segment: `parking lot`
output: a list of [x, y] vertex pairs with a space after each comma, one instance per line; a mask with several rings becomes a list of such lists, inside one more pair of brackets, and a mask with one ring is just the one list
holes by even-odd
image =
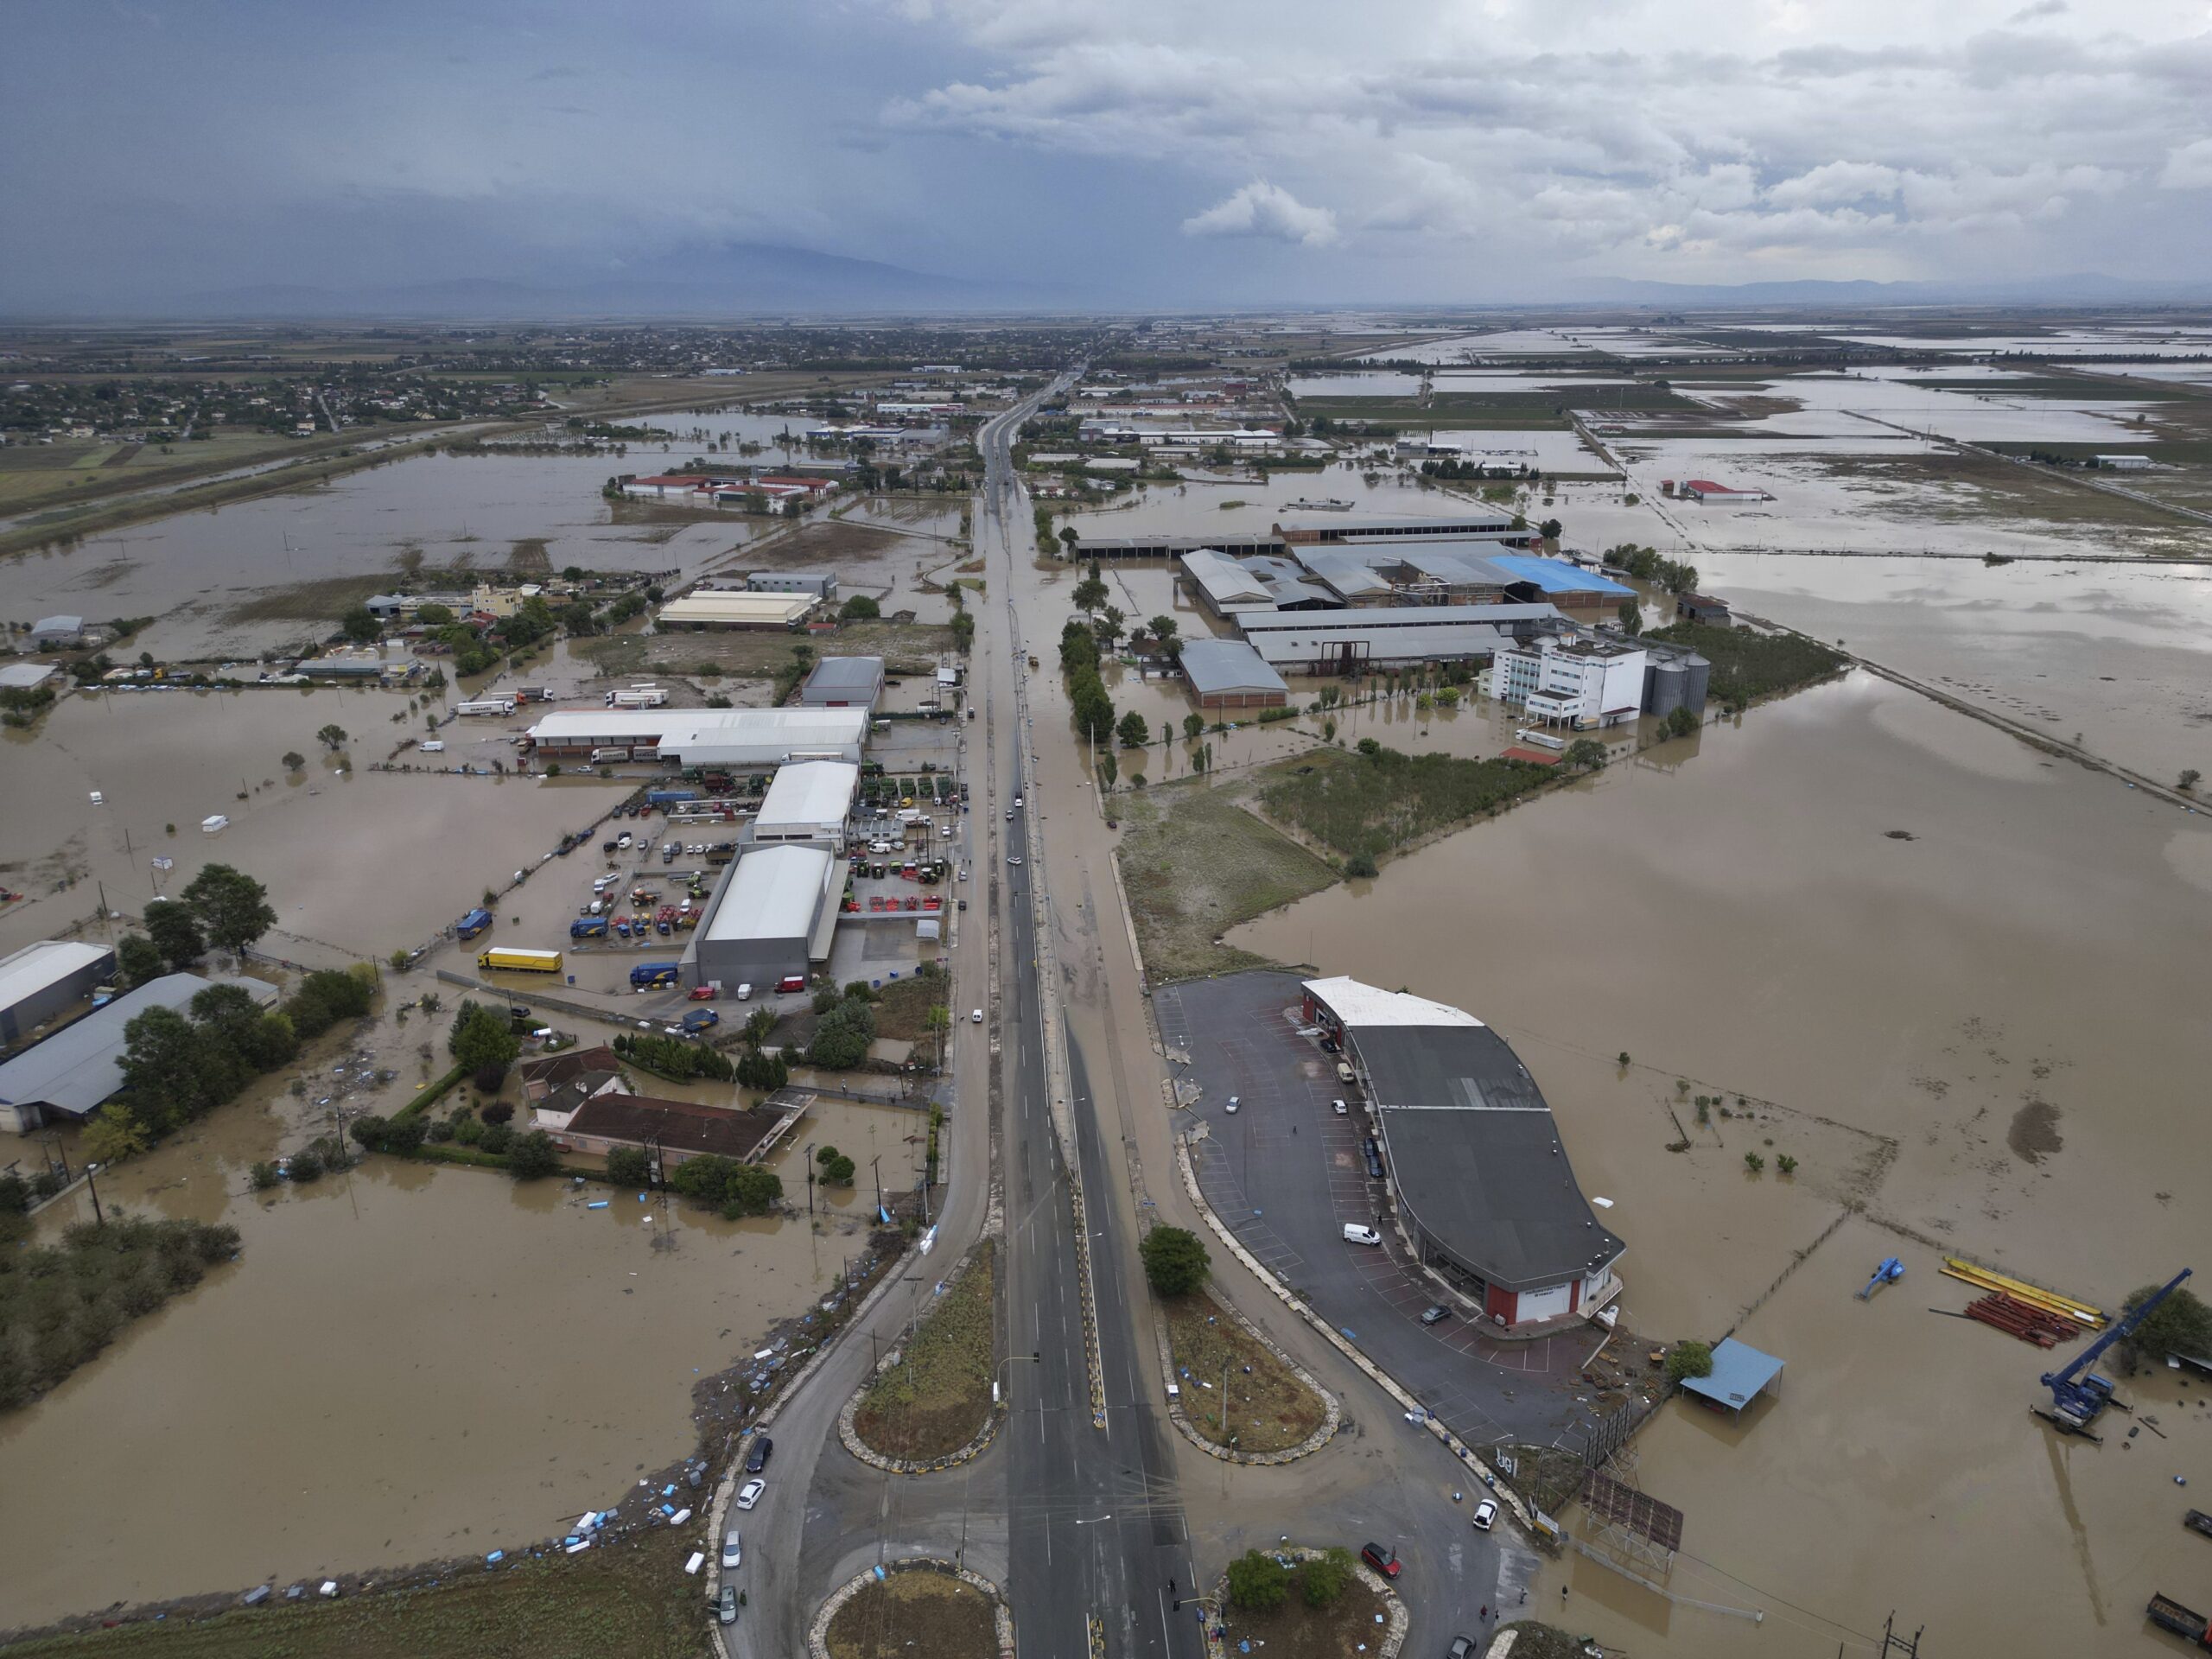
[[[1206, 1200], [1256, 1257], [1469, 1444], [1576, 1442], [1587, 1420], [1573, 1395], [1581, 1369], [1603, 1333], [1580, 1328], [1528, 1343], [1502, 1342], [1484, 1334], [1459, 1302], [1441, 1322], [1424, 1326], [1421, 1313], [1443, 1299], [1435, 1283], [1399, 1254], [1399, 1238], [1387, 1225], [1386, 1184], [1370, 1176], [1363, 1148], [1370, 1118], [1355, 1090], [1336, 1081], [1332, 1058], [1300, 1030], [1298, 976], [1281, 972], [1254, 972], [1160, 988], [1154, 998], [1162, 1038], [1188, 1061], [1180, 1073], [1192, 1117], [1207, 1127], [1193, 1160]], [[1346, 1223], [1380, 1227], [1384, 1247], [1354, 1244], [1343, 1236]], [[1336, 1098], [1347, 1099], [1346, 1115], [1332, 1110]]]

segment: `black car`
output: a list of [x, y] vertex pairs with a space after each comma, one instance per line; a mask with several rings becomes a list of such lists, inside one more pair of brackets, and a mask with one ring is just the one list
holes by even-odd
[[766, 1435], [760, 1435], [753, 1441], [746, 1465], [747, 1474], [759, 1474], [764, 1471], [772, 1453], [773, 1440]]

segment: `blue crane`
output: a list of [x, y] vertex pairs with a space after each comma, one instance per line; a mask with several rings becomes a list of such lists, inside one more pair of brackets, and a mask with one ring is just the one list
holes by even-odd
[[2060, 1371], [2043, 1375], [2039, 1381], [2051, 1390], [2052, 1406], [2047, 1410], [2037, 1408], [2036, 1414], [2063, 1431], [2096, 1440], [2090, 1427], [2113, 1400], [2114, 1383], [2110, 1379], [2087, 1370], [2105, 1351], [2135, 1331], [2167, 1297], [2192, 1274], [2192, 1269], [2184, 1268], [2170, 1281], [2110, 1326], [2100, 1338]]

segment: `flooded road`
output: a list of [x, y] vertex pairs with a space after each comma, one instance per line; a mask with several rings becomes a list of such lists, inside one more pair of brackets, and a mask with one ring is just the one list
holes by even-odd
[[[1852, 1203], [1867, 1213], [1823, 1243], [1740, 1333], [1788, 1361], [1782, 1394], [1738, 1436], [1677, 1404], [1637, 1442], [1643, 1486], [1690, 1514], [1677, 1594], [1773, 1611], [1765, 1626], [1665, 1605], [1585, 1562], [1573, 1568], [1570, 1623], [1637, 1653], [1826, 1655], [1890, 1611], [1945, 1632], [1944, 1652], [2136, 1651], [2145, 1583], [2182, 1540], [2172, 1475], [2212, 1479], [2212, 1418], [2163, 1380], [2139, 1384], [2171, 1440], [2055, 1446], [2025, 1413], [2048, 1359], [2030, 1346], [1923, 1310], [1965, 1306], [1965, 1289], [1939, 1278], [1930, 1239], [2107, 1305], [2201, 1258], [2205, 1229], [2181, 1174], [2212, 1160], [2212, 1122], [2196, 1107], [2212, 1048], [2193, 965], [2212, 926], [2212, 826], [1862, 674], [1661, 748], [1240, 929], [1228, 943], [1451, 1001], [1498, 1025], [1535, 1071], [1570, 1136], [1579, 1178], [1627, 1239], [1625, 1318], [1641, 1332], [1718, 1334]], [[1853, 1297], [1882, 1254], [1905, 1258], [1909, 1279], [1869, 1306]], [[1694, 1095], [1725, 1105], [1699, 1123]]]

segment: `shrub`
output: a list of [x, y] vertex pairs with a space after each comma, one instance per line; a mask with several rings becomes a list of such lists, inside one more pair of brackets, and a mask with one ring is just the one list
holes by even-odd
[[651, 1167], [649, 1157], [641, 1147], [619, 1147], [610, 1149], [606, 1159], [606, 1173], [610, 1181], [618, 1185], [629, 1186], [643, 1185], [649, 1179]]
[[505, 1124], [493, 1124], [483, 1128], [480, 1144], [483, 1151], [494, 1155], [502, 1155], [507, 1153], [516, 1138], [511, 1127]]
[[1231, 1560], [1227, 1573], [1229, 1599], [1235, 1606], [1252, 1611], [1266, 1611], [1281, 1605], [1287, 1595], [1289, 1573], [1278, 1561], [1255, 1548]]
[[1665, 1370], [1669, 1380], [1677, 1382], [1691, 1378], [1708, 1376], [1713, 1371], [1712, 1350], [1708, 1344], [1694, 1339], [1685, 1339], [1676, 1343], [1667, 1357]]
[[1748, 1172], [1756, 1174], [1763, 1171], [1764, 1166], [1764, 1158], [1755, 1151], [1747, 1151], [1744, 1155], [1744, 1160]]
[[512, 1103], [496, 1100], [485, 1104], [481, 1109], [480, 1115], [486, 1124], [497, 1124], [509, 1122], [515, 1116], [515, 1108]]
[[289, 1179], [296, 1183], [310, 1183], [320, 1179], [324, 1172], [323, 1161], [316, 1148], [310, 1147], [291, 1156], [287, 1168]]
[[264, 1160], [254, 1162], [250, 1168], [249, 1177], [252, 1189], [257, 1192], [266, 1191], [276, 1185], [281, 1179], [280, 1173], [273, 1162]]
[[[556, 1173], [561, 1166], [558, 1154], [550, 1135], [542, 1130], [535, 1130], [514, 1138], [506, 1155], [508, 1169], [516, 1179], [524, 1180], [542, 1178]], [[493, 1128], [505, 1128], [504, 1124]]]
[[1196, 1234], [1177, 1226], [1155, 1226], [1141, 1244], [1141, 1257], [1147, 1281], [1158, 1295], [1179, 1296], [1195, 1288], [1208, 1274], [1210, 1258], [1206, 1248]]
[[1349, 1551], [1341, 1547], [1332, 1547], [1319, 1558], [1306, 1561], [1298, 1571], [1306, 1606], [1321, 1610], [1335, 1604], [1352, 1580], [1353, 1562]]
[[[2131, 1363], [2158, 1364], [2172, 1352], [2200, 1357], [2212, 1354], [2212, 1308], [2184, 1286], [2171, 1292], [2146, 1319], [2131, 1332], [2123, 1344]], [[2125, 1312], [2133, 1313], [2157, 1293], [2158, 1286], [2145, 1286], [2129, 1295], [2123, 1305]]]

